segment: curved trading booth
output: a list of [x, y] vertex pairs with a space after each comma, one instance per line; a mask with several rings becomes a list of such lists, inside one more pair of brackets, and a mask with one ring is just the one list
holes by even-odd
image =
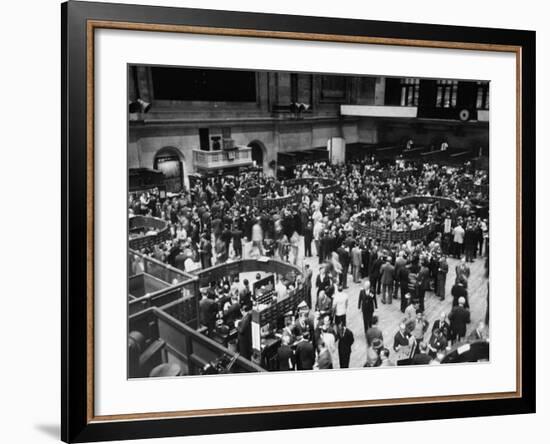
[[143, 248], [149, 247], [169, 239], [170, 235], [169, 227], [167, 222], [158, 218], [139, 215], [130, 217], [128, 222], [129, 242], [129, 248], [135, 250], [139, 250]]
[[455, 200], [449, 198], [438, 196], [411, 195], [401, 198], [395, 199], [391, 206], [398, 207], [414, 204], [414, 205], [425, 204], [431, 205], [436, 204], [441, 208], [455, 208], [459, 207], [459, 203]]
[[[406, 242], [408, 239], [413, 241], [426, 239], [434, 230], [434, 224], [428, 224], [414, 230], [394, 230], [380, 226], [374, 223], [366, 223], [356, 220], [353, 228], [360, 234], [369, 238], [378, 239], [384, 242]], [[457, 208], [460, 206], [459, 202], [449, 198], [437, 196], [413, 195], [395, 199], [391, 206], [396, 208], [402, 206], [414, 204], [414, 205], [425, 204], [431, 205], [436, 204], [441, 208]]]
[[[251, 323], [252, 361], [266, 370], [272, 370], [274, 356], [280, 344], [280, 331], [284, 326], [285, 315], [290, 312], [297, 313], [299, 305], [303, 302], [310, 308], [311, 304], [310, 295], [307, 288], [297, 278], [303, 275], [299, 267], [271, 258], [261, 258], [259, 259], [244, 259], [226, 263], [195, 272], [198, 278], [199, 287], [204, 288], [211, 282], [226, 276], [234, 277], [246, 273], [262, 272], [268, 274], [259, 281], [251, 285], [257, 303], [253, 306]], [[222, 324], [217, 326], [215, 331], [211, 333], [211, 338], [225, 346], [229, 347], [236, 337], [236, 330], [228, 328]], [[277, 300], [274, 286], [277, 274], [284, 280], [297, 283], [293, 289], [288, 291], [287, 297], [282, 300]]]
[[403, 243], [409, 240], [413, 241], [425, 239], [433, 232], [434, 226], [430, 224], [415, 230], [393, 230], [373, 224], [363, 223], [359, 221], [355, 221], [354, 228], [361, 236], [365, 236], [368, 238], [377, 239], [383, 242], [398, 242]]
[[[309, 302], [307, 291], [296, 277], [301, 276], [301, 270], [297, 267], [275, 259], [246, 259], [225, 263], [202, 270], [197, 270], [192, 275], [134, 251], [129, 250], [129, 290], [128, 299], [129, 321], [128, 329], [129, 369], [130, 377], [168, 376], [198, 374], [207, 370], [217, 373], [255, 372], [269, 370], [271, 359], [279, 346], [280, 338], [276, 332], [283, 327], [284, 315], [290, 311], [296, 312], [301, 301]], [[235, 327], [231, 329], [220, 322], [209, 336], [204, 335], [205, 328], [199, 323], [199, 304], [201, 289], [225, 276], [235, 276], [255, 272], [268, 273], [252, 286], [257, 302], [252, 310], [251, 327], [252, 359], [248, 360], [239, 355], [231, 345], [237, 335]], [[285, 299], [278, 301], [274, 290], [275, 274], [296, 284]]]
[[[287, 205], [300, 202], [302, 197], [301, 192], [291, 193], [286, 195], [273, 198], [262, 196], [263, 190], [263, 186], [253, 186], [246, 189], [241, 197], [241, 201], [244, 205], [253, 206], [262, 209], [279, 208]], [[290, 179], [283, 182], [283, 185], [288, 188], [307, 186], [312, 190], [324, 195], [336, 192], [340, 188], [337, 180], [328, 178], [310, 177], [308, 178], [302, 178]]]

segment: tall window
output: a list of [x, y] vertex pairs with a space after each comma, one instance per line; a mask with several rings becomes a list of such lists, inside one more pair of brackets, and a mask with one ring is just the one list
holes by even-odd
[[402, 78], [401, 81], [401, 95], [400, 106], [418, 106], [419, 94], [419, 79], [411, 78]]
[[480, 110], [489, 110], [489, 83], [487, 82], [477, 81], [477, 89], [476, 108]]
[[457, 80], [437, 80], [437, 88], [436, 103], [436, 107], [441, 108], [452, 108], [456, 107], [457, 100], [458, 82]]

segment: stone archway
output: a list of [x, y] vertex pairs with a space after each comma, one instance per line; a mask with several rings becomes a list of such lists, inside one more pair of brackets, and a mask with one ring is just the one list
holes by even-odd
[[267, 160], [267, 150], [265, 146], [261, 141], [257, 140], [253, 140], [246, 146], [252, 148], [252, 160], [256, 161], [256, 165], [262, 168], [265, 173], [265, 168]]
[[178, 148], [169, 146], [159, 149], [156, 153], [154, 159], [153, 168], [162, 172], [165, 176], [166, 192], [181, 192], [187, 185], [187, 178], [185, 172], [185, 160], [184, 156]]

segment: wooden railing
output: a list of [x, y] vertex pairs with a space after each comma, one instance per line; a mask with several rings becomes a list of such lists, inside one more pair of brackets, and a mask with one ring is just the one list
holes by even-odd
[[228, 262], [218, 265], [213, 266], [209, 268], [197, 270], [193, 272], [199, 279], [199, 287], [207, 286], [210, 282], [218, 280], [225, 276], [231, 276], [243, 273], [258, 271], [266, 272], [286, 276], [292, 273], [296, 276], [302, 274], [300, 268], [285, 262], [270, 258], [265, 260], [249, 259], [243, 259], [232, 262]]
[[398, 242], [402, 243], [408, 240], [415, 241], [425, 239], [434, 229], [434, 225], [427, 225], [415, 230], [407, 230], [399, 231], [377, 226], [373, 224], [368, 224], [357, 222], [354, 227], [358, 233], [369, 238], [376, 239], [385, 242]]
[[[240, 200], [241, 204], [258, 208], [263, 209], [280, 208], [290, 204], [296, 203], [301, 201], [302, 197], [301, 193], [290, 194], [283, 196], [273, 197], [275, 198], [257, 196], [261, 191], [261, 187], [257, 186], [253, 186], [246, 189], [243, 193]], [[339, 183], [335, 179], [311, 177], [309, 178], [299, 178], [286, 180], [282, 183], [288, 187], [292, 187], [308, 185], [312, 189], [317, 183], [318, 187], [314, 190], [324, 195], [339, 191]]]
[[[186, 325], [163, 310], [154, 307], [129, 317], [129, 332], [140, 332], [145, 339], [145, 347], [157, 341], [162, 341], [164, 350], [161, 361], [155, 364], [170, 362], [178, 364], [186, 375], [198, 375], [205, 365], [222, 357], [226, 356], [235, 360], [229, 373], [258, 372], [265, 372], [263, 368], [240, 356], [196, 330]], [[139, 377], [148, 377], [148, 369], [130, 368], [130, 374]]]
[[[169, 239], [170, 235], [169, 227], [167, 222], [158, 218], [138, 215], [130, 218], [128, 224], [128, 228], [130, 235], [129, 240], [129, 249], [138, 250], [155, 245]], [[137, 231], [145, 231], [145, 232], [134, 237], [131, 234]], [[157, 234], [145, 234], [150, 230], [154, 230]]]
[[200, 169], [213, 170], [234, 167], [245, 167], [253, 164], [252, 149], [248, 147], [240, 147], [233, 150], [221, 150], [213, 151], [193, 150], [193, 160], [195, 168]]
[[[194, 275], [187, 273], [156, 260], [143, 255], [135, 251], [129, 250], [129, 264], [131, 268], [137, 256], [145, 274], [153, 277], [159, 281], [166, 283], [167, 287], [163, 288], [140, 297], [129, 298], [128, 307], [128, 312], [130, 316], [145, 310], [151, 307], [162, 307], [169, 306], [171, 314], [176, 317], [179, 321], [195, 328], [199, 327], [199, 320], [198, 309], [200, 296], [198, 286], [198, 278]], [[129, 283], [134, 277], [132, 271], [129, 272]]]

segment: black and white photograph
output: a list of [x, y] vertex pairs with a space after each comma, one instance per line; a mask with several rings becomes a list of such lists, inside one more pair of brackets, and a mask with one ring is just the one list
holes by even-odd
[[489, 151], [490, 82], [486, 80], [401, 77], [129, 64], [128, 79], [128, 378], [191, 376], [242, 373], [309, 371], [420, 365], [446, 365], [489, 362]]

